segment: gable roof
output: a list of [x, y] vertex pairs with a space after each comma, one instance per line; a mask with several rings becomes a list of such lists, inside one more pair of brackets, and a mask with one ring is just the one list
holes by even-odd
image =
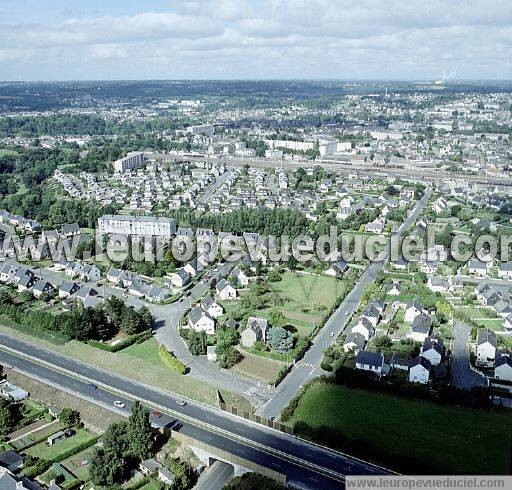
[[487, 329], [485, 330], [478, 330], [477, 337], [477, 344], [478, 346], [482, 345], [487, 342], [491, 344], [494, 347], [498, 346], [497, 345], [497, 341], [496, 334], [492, 331]]
[[369, 351], [360, 350], [356, 357], [356, 363], [361, 364], [368, 365], [374, 367], [382, 367], [384, 363], [384, 359], [383, 354]]

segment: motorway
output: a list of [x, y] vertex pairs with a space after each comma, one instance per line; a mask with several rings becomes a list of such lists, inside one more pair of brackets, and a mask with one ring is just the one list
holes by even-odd
[[[267, 418], [278, 417], [282, 411], [303, 385], [313, 378], [321, 374], [326, 374], [320, 367], [325, 349], [336, 342], [337, 337], [342, 333], [351, 317], [357, 310], [362, 296], [367, 287], [375, 282], [378, 274], [382, 269], [387, 257], [383, 261], [373, 262], [369, 265], [360, 277], [354, 287], [318, 333], [315, 338], [314, 342], [301, 361], [297, 363], [283, 381], [279, 384], [278, 391], [269, 401], [258, 408], [256, 413]], [[400, 236], [414, 223], [426, 205], [431, 194], [431, 190], [428, 190], [398, 230], [396, 235]]]
[[[390, 473], [385, 469], [271, 429], [224, 413], [219, 410], [190, 401], [183, 408], [176, 403], [180, 399], [175, 395], [105, 371], [42, 348], [29, 345], [8, 335], [0, 334], [0, 362], [27, 375], [114, 411], [120, 412], [113, 404], [114, 400], [120, 400], [127, 404], [124, 413], [128, 414], [131, 400], [139, 399], [150, 408], [156, 408], [166, 415], [152, 421], [157, 425], [170, 427], [207, 444], [225, 450], [287, 476], [289, 483], [299, 488], [312, 489], [322, 488], [326, 489], [343, 488], [343, 475], [373, 475]], [[97, 389], [91, 388], [90, 383], [97, 385]]]

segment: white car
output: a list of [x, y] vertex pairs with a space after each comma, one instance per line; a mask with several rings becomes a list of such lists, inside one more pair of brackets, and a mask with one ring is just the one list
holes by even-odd
[[178, 403], [176, 404], [182, 407], [186, 405], [187, 404], [186, 401], [182, 400], [179, 400], [175, 403]]
[[117, 400], [112, 404], [118, 408], [125, 408], [126, 404], [121, 401]]

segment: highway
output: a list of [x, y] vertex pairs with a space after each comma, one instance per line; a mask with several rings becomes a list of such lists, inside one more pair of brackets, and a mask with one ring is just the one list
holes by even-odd
[[[318, 333], [315, 338], [313, 344], [304, 356], [302, 360], [298, 362], [286, 377], [279, 385], [277, 393], [266, 403], [262, 405], [256, 410], [256, 414], [269, 418], [277, 418], [303, 385], [316, 376], [326, 374], [320, 367], [325, 349], [336, 342], [337, 337], [342, 333], [352, 315], [357, 311], [362, 296], [367, 287], [375, 282], [378, 274], [382, 269], [386, 260], [373, 262], [369, 265], [360, 277], [354, 287]], [[426, 205], [431, 194], [431, 190], [428, 190], [398, 230], [397, 235], [403, 234], [416, 220]]]
[[[115, 399], [126, 403], [129, 410], [131, 400], [138, 399], [151, 408], [155, 408], [168, 415], [154, 421], [158, 425], [179, 428], [185, 434], [212, 446], [232, 452], [251, 461], [286, 475], [290, 483], [300, 488], [312, 489], [323, 488], [343, 488], [343, 476], [349, 474], [387, 474], [388, 470], [334, 451], [307, 442], [297, 438], [227, 414], [217, 409], [190, 401], [183, 407], [176, 404], [179, 397], [170, 393], [108, 372], [42, 348], [30, 345], [4, 334], [0, 334], [0, 362], [28, 375], [114, 411], [120, 411], [112, 405]], [[98, 389], [91, 388], [90, 383], [96, 384]]]

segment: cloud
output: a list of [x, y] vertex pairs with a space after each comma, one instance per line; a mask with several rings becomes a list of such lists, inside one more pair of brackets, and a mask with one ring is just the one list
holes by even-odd
[[17, 76], [58, 79], [71, 72], [80, 78], [126, 77], [173, 78], [207, 78], [211, 76], [311, 78], [433, 78], [444, 71], [468, 78], [512, 78], [510, 48], [512, 41], [512, 10], [509, 0], [432, 0], [428, 2], [416, 0], [201, 0], [181, 0], [168, 3], [168, 8], [128, 13], [109, 10], [108, 16], [91, 11], [82, 3], [78, 12], [71, 7], [63, 21], [39, 15], [36, 22], [26, 22], [20, 12], [19, 18], [0, 26], [0, 68], [3, 73], [16, 72]]

